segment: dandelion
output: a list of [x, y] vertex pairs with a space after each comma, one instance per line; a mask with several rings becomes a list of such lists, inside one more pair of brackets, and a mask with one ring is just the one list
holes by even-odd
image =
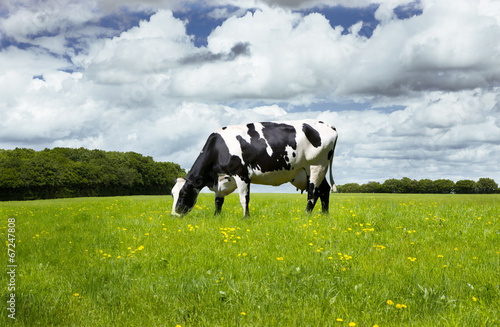
[[441, 255], [436, 256], [439, 258], [445, 258], [443, 257], [445, 256]]
[[283, 261], [285, 259], [282, 257], [277, 257], [278, 262], [279, 261]]
[[351, 323], [350, 321], [349, 326], [352, 327], [356, 326], [356, 323], [352, 322]]
[[247, 314], [245, 312], [241, 312], [241, 315], [245, 316]]
[[476, 302], [477, 302], [477, 298], [476, 297], [472, 297], [473, 301]]
[[74, 296], [77, 297], [81, 294], [78, 293], [74, 293]]
[[337, 318], [336, 321], [339, 322], [343, 322], [343, 319], [339, 318]]
[[387, 302], [387, 304], [392, 306], [393, 304], [394, 306], [394, 302], [391, 300], [387, 300], [386, 304]]

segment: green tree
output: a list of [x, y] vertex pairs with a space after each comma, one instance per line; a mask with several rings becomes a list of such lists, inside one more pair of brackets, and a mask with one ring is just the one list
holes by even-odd
[[356, 183], [349, 183], [342, 185], [338, 185], [337, 188], [339, 193], [360, 193], [360, 185]]
[[429, 179], [422, 179], [417, 182], [416, 188], [416, 192], [425, 194], [434, 193], [436, 192], [436, 189], [433, 181]]
[[457, 180], [455, 187], [456, 193], [461, 194], [469, 194], [476, 193], [476, 182], [472, 180], [459, 180], [458, 182]]
[[398, 193], [415, 193], [416, 191], [417, 185], [417, 181], [415, 180], [411, 180], [411, 179], [407, 177], [403, 177], [400, 181], [400, 183], [401, 191]]
[[455, 189], [455, 184], [453, 181], [446, 179], [439, 179], [434, 181], [434, 188], [436, 193], [447, 194], [452, 193]]
[[61, 148], [56, 148], [37, 151], [29, 149], [0, 150], [0, 200], [13, 200], [83, 196], [125, 195], [140, 194], [170, 194], [175, 178], [185, 176], [185, 171], [177, 164], [165, 162], [155, 162], [152, 157], [147, 157], [137, 153], [131, 152], [126, 153], [97, 150]]
[[498, 191], [498, 185], [493, 179], [487, 178], [480, 178], [476, 184], [477, 192], [479, 193], [488, 194], [492, 194]]
[[388, 179], [382, 184], [385, 190], [389, 193], [403, 193], [404, 188], [403, 183], [401, 180], [395, 179]]
[[366, 184], [361, 185], [359, 189], [360, 192], [363, 193], [383, 193], [383, 189], [382, 185], [379, 182], [371, 181]]

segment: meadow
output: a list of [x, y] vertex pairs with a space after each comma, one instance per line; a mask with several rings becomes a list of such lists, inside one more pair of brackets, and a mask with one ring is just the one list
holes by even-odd
[[[449, 195], [331, 194], [330, 215], [321, 215], [318, 204], [313, 214], [305, 214], [306, 194], [252, 194], [250, 208], [252, 217], [243, 219], [237, 194], [227, 197], [222, 214], [214, 217], [213, 194], [201, 194], [195, 210], [184, 218], [170, 217], [172, 198], [165, 196], [147, 196], [67, 199], [0, 203], [1, 233], [2, 242], [8, 243], [9, 220], [15, 220], [16, 306], [15, 323], [7, 314], [9, 274], [1, 273], [0, 280], [3, 307], [0, 325], [35, 326], [376, 326], [500, 326], [500, 195]], [[0, 255], [1, 265], [7, 268], [9, 256], [6, 245]]]

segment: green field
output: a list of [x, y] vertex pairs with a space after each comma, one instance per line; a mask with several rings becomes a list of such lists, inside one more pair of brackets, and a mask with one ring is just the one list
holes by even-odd
[[[305, 214], [306, 194], [251, 194], [251, 218], [243, 219], [237, 195], [228, 196], [222, 215], [214, 217], [213, 194], [201, 194], [196, 208], [185, 218], [170, 217], [172, 197], [134, 197], [90, 198], [0, 203], [1, 236], [5, 246], [0, 256], [2, 266], [8, 271], [9, 218], [15, 221], [15, 288], [15, 326], [342, 326], [500, 326], [500, 195], [375, 195], [331, 194], [330, 216], [321, 215], [317, 207], [313, 214]], [[10, 275], [2, 272], [0, 280], [3, 307], [0, 325], [13, 324], [8, 309]]]

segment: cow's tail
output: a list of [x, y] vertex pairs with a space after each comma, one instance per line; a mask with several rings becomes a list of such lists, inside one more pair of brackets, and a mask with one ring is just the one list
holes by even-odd
[[331, 188], [331, 192], [336, 194], [337, 190], [333, 177], [333, 171], [332, 166], [335, 149], [338, 135], [337, 133], [337, 138], [336, 136], [335, 141], [332, 150], [332, 155], [330, 159], [329, 168], [329, 177]]

